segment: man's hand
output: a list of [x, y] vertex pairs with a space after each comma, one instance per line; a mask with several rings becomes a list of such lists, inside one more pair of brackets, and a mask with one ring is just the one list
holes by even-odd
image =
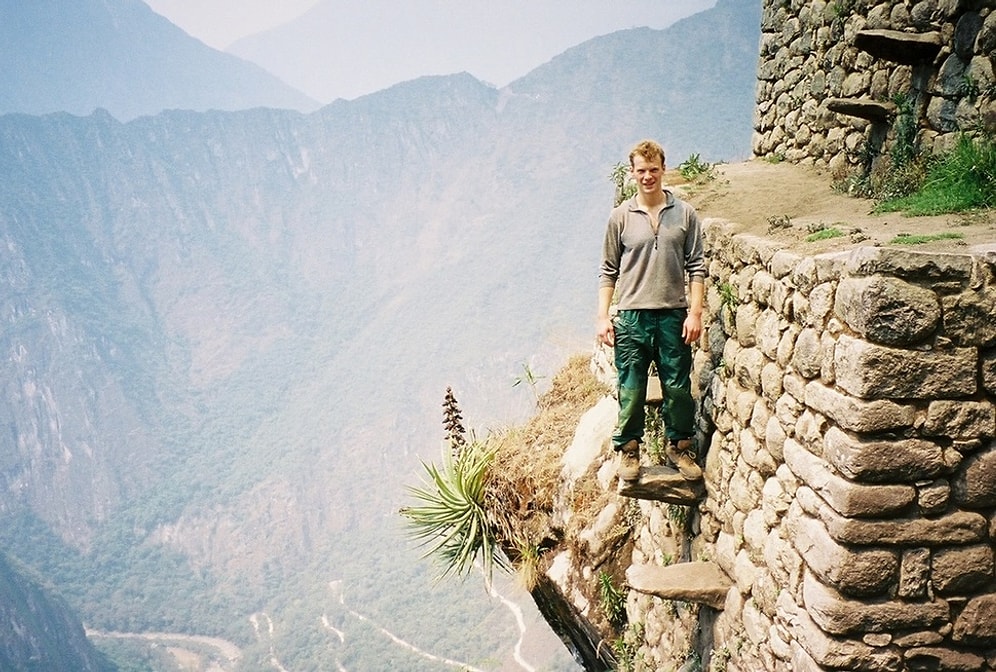
[[701, 314], [689, 312], [683, 324], [682, 331], [682, 338], [686, 344], [691, 344], [697, 340], [701, 336], [702, 330], [702, 323]]
[[599, 317], [596, 325], [597, 336], [600, 343], [610, 346], [614, 346], [614, 327], [611, 318], [607, 317]]

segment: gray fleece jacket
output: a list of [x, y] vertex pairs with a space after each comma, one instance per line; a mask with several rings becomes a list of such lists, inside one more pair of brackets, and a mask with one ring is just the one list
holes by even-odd
[[706, 274], [700, 221], [694, 208], [665, 189], [665, 205], [660, 214], [658, 233], [654, 234], [648, 213], [638, 205], [635, 196], [614, 208], [610, 215], [604, 240], [600, 273], [600, 287], [615, 287], [618, 310], [673, 308], [688, 308], [685, 285], [687, 275], [688, 280], [702, 282]]

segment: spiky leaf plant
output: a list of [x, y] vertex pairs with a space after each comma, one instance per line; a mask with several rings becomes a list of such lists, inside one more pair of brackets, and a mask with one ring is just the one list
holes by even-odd
[[410, 522], [410, 537], [423, 546], [429, 547], [423, 557], [433, 556], [441, 562], [443, 570], [440, 579], [452, 574], [467, 576], [479, 559], [486, 577], [490, 581], [495, 565], [508, 570], [508, 563], [496, 541], [493, 528], [484, 507], [486, 481], [496, 451], [478, 442], [472, 442], [461, 451], [456, 459], [447, 450], [443, 453], [441, 466], [422, 461], [426, 473], [421, 487], [408, 487], [409, 492], [420, 504], [404, 508], [401, 512]]

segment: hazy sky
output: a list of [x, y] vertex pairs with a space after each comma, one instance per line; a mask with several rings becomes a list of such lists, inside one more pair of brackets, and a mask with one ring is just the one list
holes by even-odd
[[223, 50], [240, 38], [257, 33], [287, 22], [299, 16], [316, 4], [320, 0], [144, 0], [155, 12], [169, 19], [188, 33], [215, 48]]
[[[255, 34], [293, 20], [321, 1], [319, 0], [144, 0], [153, 10], [169, 19], [188, 33], [215, 48], [223, 50], [240, 38]], [[660, 28], [665, 27], [662, 23], [670, 23], [674, 18], [688, 15], [715, 5], [715, 0], [646, 0], [648, 9], [644, 16], [632, 16], [628, 24]], [[584, 1], [579, 1], [577, 14], [564, 16], [564, 26], [568, 33], [571, 22], [583, 15]], [[398, 0], [399, 4], [415, 0]]]
[[474, 0], [144, 0], [154, 10], [206, 44], [250, 60], [317, 101], [327, 103], [338, 98], [355, 98], [422, 75], [445, 75], [463, 71], [500, 88], [566, 50], [596, 36], [634, 27], [665, 28], [678, 20], [715, 6], [715, 0]]

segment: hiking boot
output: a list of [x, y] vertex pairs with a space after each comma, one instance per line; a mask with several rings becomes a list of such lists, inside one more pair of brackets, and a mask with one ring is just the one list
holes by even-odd
[[628, 482], [635, 482], [639, 480], [640, 466], [640, 449], [639, 442], [633, 439], [618, 447], [617, 451], [619, 454], [619, 464], [617, 472], [620, 480]]
[[695, 459], [696, 458], [695, 445], [693, 439], [683, 439], [676, 441], [668, 441], [666, 448], [666, 455], [685, 480], [691, 481], [702, 479], [702, 471]]

